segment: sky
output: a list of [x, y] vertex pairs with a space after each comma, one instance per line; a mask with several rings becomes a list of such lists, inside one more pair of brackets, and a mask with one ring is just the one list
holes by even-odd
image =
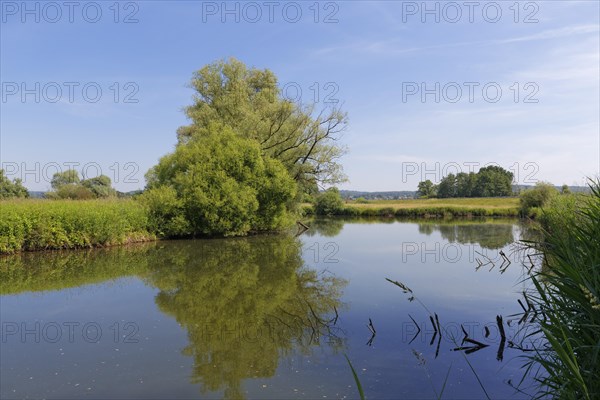
[[495, 2], [399, 1], [254, 1], [95, 1], [49, 2], [0, 0], [0, 163], [9, 178], [21, 178], [30, 190], [49, 190], [52, 173], [74, 167], [88, 178], [102, 173], [110, 177], [118, 190], [126, 191], [144, 188], [144, 173], [175, 146], [177, 128], [188, 123], [182, 109], [193, 102], [193, 92], [188, 85], [193, 72], [214, 61], [235, 57], [250, 66], [273, 70], [286, 97], [323, 107], [339, 106], [348, 113], [349, 124], [342, 140], [349, 152], [341, 161], [348, 179], [340, 188], [365, 191], [416, 190], [417, 182], [427, 179], [437, 182], [448, 173], [476, 171], [486, 165], [499, 165], [513, 172], [517, 185], [546, 181], [556, 184], [585, 185], [586, 178], [600, 175], [600, 1], [499, 1]]

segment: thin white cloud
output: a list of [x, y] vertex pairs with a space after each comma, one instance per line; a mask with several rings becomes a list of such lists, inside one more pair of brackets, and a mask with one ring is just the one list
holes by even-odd
[[576, 25], [555, 29], [546, 30], [535, 34], [502, 39], [448, 43], [429, 46], [403, 47], [407, 38], [384, 40], [362, 40], [346, 45], [325, 47], [314, 51], [313, 56], [320, 56], [329, 55], [339, 52], [365, 53], [379, 55], [399, 55], [423, 51], [461, 47], [485, 46], [555, 39], [578, 35], [592, 34], [600, 31], [600, 25], [595, 25], [588, 24], [584, 25]]
[[495, 41], [497, 43], [508, 43], [532, 41], [553, 39], [570, 36], [600, 32], [600, 25], [590, 25], [578, 25], [543, 31], [535, 34], [506, 39]]

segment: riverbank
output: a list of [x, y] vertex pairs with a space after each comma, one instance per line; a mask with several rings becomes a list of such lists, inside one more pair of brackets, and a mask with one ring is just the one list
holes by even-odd
[[[140, 202], [131, 199], [63, 200], [55, 200], [21, 199], [0, 202], [0, 254], [9, 254], [22, 251], [34, 251], [102, 247], [157, 240], [159, 235], [151, 227], [147, 210]], [[347, 202], [345, 207], [336, 215], [348, 217], [400, 217], [404, 218], [477, 217], [518, 217], [518, 198], [472, 198], [470, 199], [428, 199], [384, 201], [373, 201], [365, 203]], [[303, 204], [301, 210], [302, 215], [307, 216], [315, 215], [311, 204]]]
[[[333, 215], [346, 216], [415, 217], [432, 218], [443, 217], [519, 217], [519, 200], [516, 196], [509, 198], [465, 198], [431, 199], [383, 200], [370, 201], [366, 202], [347, 201], [344, 208]], [[303, 204], [303, 211], [305, 215], [314, 215], [314, 209], [311, 204]]]

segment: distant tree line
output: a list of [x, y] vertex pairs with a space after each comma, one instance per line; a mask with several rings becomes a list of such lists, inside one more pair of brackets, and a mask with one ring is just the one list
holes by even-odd
[[418, 197], [425, 198], [483, 197], [495, 197], [510, 196], [513, 194], [512, 187], [513, 173], [498, 166], [489, 166], [480, 169], [477, 173], [472, 172], [466, 173], [450, 174], [443, 178], [437, 186], [429, 180], [419, 182], [417, 193]]

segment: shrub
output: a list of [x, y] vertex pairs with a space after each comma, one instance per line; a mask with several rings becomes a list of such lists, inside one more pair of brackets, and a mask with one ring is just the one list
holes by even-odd
[[46, 198], [55, 200], [60, 199], [83, 200], [87, 200], [95, 198], [94, 194], [89, 188], [82, 186], [78, 184], [66, 184], [59, 187], [54, 191], [48, 192], [45, 194]]
[[161, 186], [147, 190], [139, 196], [138, 201], [145, 206], [148, 214], [148, 224], [149, 230], [161, 237], [178, 237], [191, 235], [192, 231], [189, 223], [186, 218], [183, 203], [178, 197], [174, 188], [167, 186]]
[[531, 209], [537, 207], [539, 208], [544, 206], [552, 197], [558, 194], [558, 190], [551, 184], [542, 182], [538, 182], [534, 188], [526, 190], [520, 194], [520, 212], [522, 216], [528, 216]]
[[344, 202], [340, 194], [338, 189], [334, 187], [327, 190], [319, 194], [315, 202], [315, 213], [318, 215], [338, 215], [343, 213], [344, 207]]
[[[261, 231], [279, 229], [291, 221], [290, 213], [297, 186], [279, 161], [262, 156], [257, 141], [240, 137], [229, 128], [212, 124], [204, 134], [195, 136], [185, 143], [177, 146], [174, 152], [163, 157], [157, 165], [147, 173], [149, 191], [161, 190], [148, 195], [147, 204], [151, 206], [153, 223], [166, 222], [168, 226], [155, 226], [159, 233], [172, 231], [197, 235], [221, 235], [225, 236], [244, 235], [253, 230]], [[167, 201], [166, 205], [159, 204], [161, 199]]]

